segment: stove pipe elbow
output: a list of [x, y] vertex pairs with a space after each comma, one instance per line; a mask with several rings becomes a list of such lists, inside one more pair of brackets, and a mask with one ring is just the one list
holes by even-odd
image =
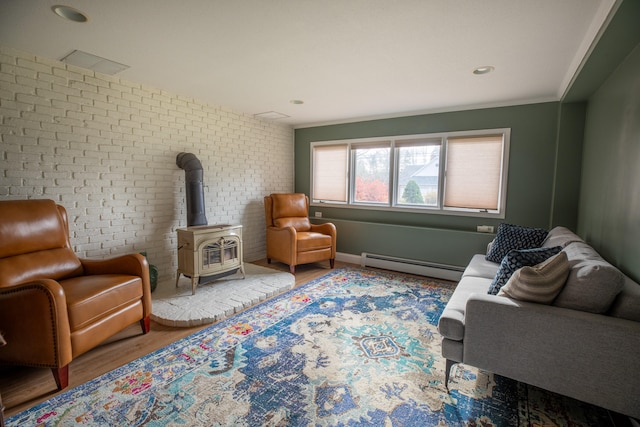
[[191, 153], [180, 152], [176, 158], [176, 165], [185, 171], [185, 187], [187, 211], [187, 226], [207, 225], [207, 221], [205, 213], [203, 178], [203, 171], [201, 163], [195, 155]]

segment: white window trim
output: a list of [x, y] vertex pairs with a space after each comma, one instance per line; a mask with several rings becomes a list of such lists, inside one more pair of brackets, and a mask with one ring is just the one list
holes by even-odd
[[[511, 128], [496, 128], [490, 129], [422, 134], [391, 136], [310, 142], [310, 192], [313, 193], [313, 155], [315, 146], [343, 144], [348, 146], [348, 161], [347, 182], [348, 194], [346, 203], [328, 202], [313, 200], [313, 194], [310, 194], [310, 205], [317, 207], [331, 207], [349, 209], [359, 209], [383, 211], [420, 213], [429, 214], [485, 218], [504, 219], [506, 215], [506, 208]], [[396, 143], [417, 139], [440, 140], [440, 155], [444, 164], [446, 157], [447, 139], [457, 137], [469, 137], [491, 135], [502, 134], [504, 139], [501, 163], [501, 180], [499, 188], [499, 207], [497, 212], [489, 212], [475, 209], [447, 208], [442, 206], [446, 182], [445, 167], [440, 167], [438, 186], [438, 206], [408, 206], [397, 203], [397, 187], [396, 182], [398, 175], [395, 154]], [[353, 170], [352, 145], [385, 143], [391, 141], [390, 166], [389, 204], [382, 206], [378, 203], [372, 203], [354, 202], [354, 183], [351, 175]]]

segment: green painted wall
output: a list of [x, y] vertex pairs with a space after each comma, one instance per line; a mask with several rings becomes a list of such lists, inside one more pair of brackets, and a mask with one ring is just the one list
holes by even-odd
[[561, 104], [558, 134], [554, 192], [553, 199], [551, 226], [562, 225], [576, 232], [577, 224], [582, 158], [582, 147], [587, 103], [583, 102]]
[[[415, 116], [297, 129], [295, 133], [295, 190], [309, 194], [310, 143], [314, 141], [483, 129], [509, 127], [511, 131], [507, 205], [505, 222], [537, 227], [549, 228], [552, 214], [556, 160], [558, 124], [560, 103], [541, 103], [536, 104]], [[317, 211], [321, 211], [325, 219], [341, 220], [338, 226], [338, 252], [357, 254], [364, 252], [380, 253], [454, 265], [465, 265], [473, 253], [483, 250], [492, 236], [479, 235], [475, 231], [477, 225], [498, 225], [501, 220], [417, 213], [374, 211], [350, 208], [311, 207], [311, 217]], [[572, 172], [579, 173], [579, 167]]]
[[635, 280], [640, 280], [640, 43], [589, 100], [585, 131], [583, 164], [578, 221], [578, 232], [606, 258]]
[[[640, 43], [640, 0], [624, 0], [561, 102], [415, 116], [300, 129], [295, 131], [295, 189], [309, 194], [309, 143], [314, 141], [506, 127], [512, 128], [507, 208], [505, 222], [548, 228], [558, 225], [567, 226], [589, 242], [607, 259], [635, 280], [640, 280]], [[312, 207], [310, 212], [322, 211], [324, 219], [335, 219], [338, 229], [338, 251], [357, 254], [363, 251], [399, 256], [463, 266], [473, 253], [482, 252], [484, 244], [493, 236], [473, 232], [477, 224], [497, 225], [500, 221], [451, 216]]]

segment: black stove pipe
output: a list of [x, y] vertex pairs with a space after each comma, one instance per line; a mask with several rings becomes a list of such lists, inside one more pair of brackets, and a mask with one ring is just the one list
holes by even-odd
[[207, 221], [205, 211], [203, 181], [203, 171], [201, 163], [195, 155], [191, 153], [180, 152], [176, 158], [176, 163], [178, 167], [185, 170], [185, 185], [187, 212], [187, 225], [192, 226], [207, 225]]

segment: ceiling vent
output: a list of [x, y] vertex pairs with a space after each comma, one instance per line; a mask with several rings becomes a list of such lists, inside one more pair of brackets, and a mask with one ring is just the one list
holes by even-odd
[[264, 119], [271, 120], [275, 120], [282, 119], [290, 117], [290, 116], [280, 113], [273, 111], [267, 111], [269, 112], [258, 113], [260, 114], [255, 114], [254, 117]]
[[130, 66], [118, 63], [95, 55], [78, 50], [74, 50], [72, 53], [61, 59], [62, 62], [109, 75], [113, 75], [131, 67]]

